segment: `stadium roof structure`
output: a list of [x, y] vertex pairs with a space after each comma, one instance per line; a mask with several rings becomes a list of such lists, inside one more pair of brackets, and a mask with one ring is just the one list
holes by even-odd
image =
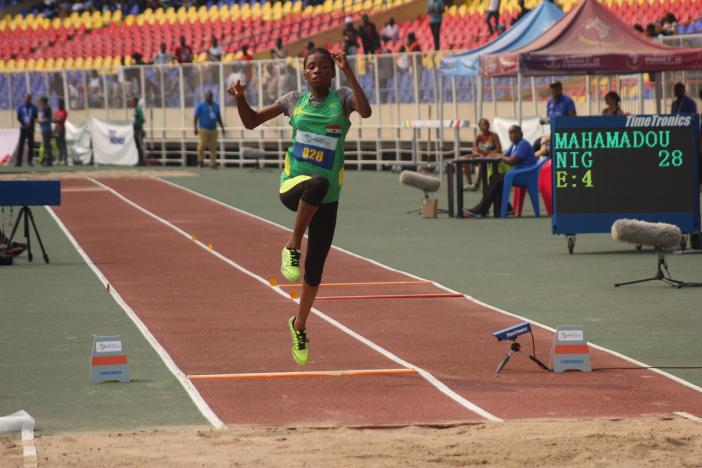
[[584, 0], [541, 36], [529, 44], [517, 50], [480, 56], [480, 74], [487, 77], [520, 75], [525, 76], [545, 75], [634, 73], [702, 69], [702, 49], [678, 48], [660, 44], [649, 39], [632, 28], [596, 0]]
[[523, 17], [507, 31], [491, 42], [475, 49], [442, 58], [440, 70], [443, 75], [450, 76], [479, 76], [479, 56], [517, 50], [527, 45], [542, 35], [565, 15], [560, 8], [548, 1], [544, 1]]

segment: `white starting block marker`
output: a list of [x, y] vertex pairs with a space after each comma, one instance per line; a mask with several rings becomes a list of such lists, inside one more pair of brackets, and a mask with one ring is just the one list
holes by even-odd
[[589, 347], [585, 338], [582, 326], [576, 325], [574, 326], [561, 326], [557, 327], [552, 349], [552, 367], [554, 372], [564, 372], [570, 370], [579, 370], [585, 372], [591, 372], [592, 368]]
[[112, 381], [129, 382], [128, 367], [128, 362], [125, 348], [122, 341], [121, 336], [94, 336], [91, 357], [91, 383], [96, 384], [106, 381]]

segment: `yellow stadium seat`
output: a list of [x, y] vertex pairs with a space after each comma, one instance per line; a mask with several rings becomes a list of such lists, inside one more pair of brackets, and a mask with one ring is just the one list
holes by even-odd
[[293, 2], [292, 2], [289, 0], [288, 0], [283, 3], [282, 8], [283, 13], [285, 13], [286, 14], [291, 12], [293, 8]]
[[48, 58], [45, 63], [45, 68], [48, 70], [53, 70], [56, 68], [55, 59], [53, 58]]
[[118, 10], [114, 12], [112, 16], [112, 22], [115, 23], [119, 23], [122, 21], [123, 17], [122, 12]]
[[125, 20], [125, 24], [130, 27], [134, 25], [135, 21], [135, 19], [134, 15], [128, 15]]
[[142, 15], [137, 15], [135, 21], [136, 25], [140, 27], [142, 27], [145, 23], [145, 17]]
[[295, 13], [300, 13], [302, 10], [302, 5], [303, 7], [302, 1], [298, 1], [300, 0], [296, 1], [295, 1], [292, 6], [292, 12]]
[[27, 60], [25, 67], [30, 70], [34, 70], [35, 68], [36, 62], [34, 58], [31, 58]]
[[14, 60], [7, 60], [9, 61], [5, 62], [5, 66], [7, 70], [14, 70], [16, 69], [16, 65]]
[[362, 9], [366, 11], [370, 11], [372, 9], [373, 5], [373, 1], [371, 0], [365, 0], [362, 4]]
[[241, 14], [240, 15], [240, 10], [237, 6], [237, 8], [233, 8], [231, 9], [230, 18], [232, 21], [236, 21], [240, 18]]
[[195, 58], [195, 62], [199, 63], [208, 61], [207, 60], [207, 54], [204, 52], [200, 52], [202, 53], [197, 54]]
[[83, 68], [93, 68], [94, 66], [94, 58], [92, 57], [88, 57], [84, 59], [83, 64]]
[[64, 68], [65, 63], [65, 59], [62, 57], [58, 57], [54, 62], [54, 69], [60, 70]]
[[222, 60], [224, 62], [230, 62], [234, 60], [235, 58], [235, 54], [230, 52], [225, 55], [224, 56]]
[[83, 57], [79, 56], [80, 57], [76, 57], [73, 61], [73, 67], [76, 68], [83, 68], [84, 60], [85, 60]]
[[4, 61], [0, 59], [0, 71], [5, 71], [6, 69], [6, 65]]

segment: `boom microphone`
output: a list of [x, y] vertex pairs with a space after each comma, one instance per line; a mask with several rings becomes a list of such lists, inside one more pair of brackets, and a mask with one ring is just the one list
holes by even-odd
[[620, 219], [613, 224], [611, 230], [611, 235], [614, 240], [640, 245], [651, 246], [660, 251], [674, 251], [680, 244], [682, 234], [680, 229], [674, 225], [663, 223], [654, 223], [631, 219]]
[[433, 177], [424, 175], [414, 171], [405, 170], [400, 173], [399, 180], [402, 184], [420, 189], [426, 193], [432, 193], [438, 191], [440, 187], [440, 179]]

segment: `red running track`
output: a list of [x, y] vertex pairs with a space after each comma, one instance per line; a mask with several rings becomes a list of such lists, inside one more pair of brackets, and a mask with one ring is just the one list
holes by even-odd
[[[65, 192], [62, 205], [56, 212], [86, 252], [186, 374], [209, 374], [294, 371], [285, 321], [294, 313], [297, 304], [209, 253], [184, 236], [107, 191]], [[601, 417], [620, 417], [681, 412], [702, 415], [702, 393], [650, 370], [602, 370], [589, 373], [546, 374], [525, 357], [517, 354], [498, 378], [494, 369], [507, 349], [490, 334], [519, 320], [463, 298], [422, 299], [327, 301], [316, 304], [319, 310], [402, 359], [425, 370], [462, 397], [501, 419]], [[484, 420], [481, 416], [460, 405], [418, 375], [373, 376], [193, 381], [205, 400], [225, 423], [275, 425], [392, 425], [418, 423], [430, 424]], [[100, 181], [133, 202], [214, 247], [215, 251], [261, 277], [278, 276], [278, 253], [287, 236], [286, 230], [155, 179], [106, 179]], [[385, 369], [402, 367], [326, 322], [313, 316], [309, 324], [311, 360], [305, 370]], [[324, 282], [407, 281], [413, 278], [335, 249], [331, 252]], [[323, 295], [430, 294], [447, 292], [433, 285], [400, 285], [392, 287], [322, 288]], [[591, 350], [594, 368], [633, 367], [630, 363], [607, 352]], [[552, 332], [536, 327], [536, 345], [542, 359], [551, 345]], [[90, 186], [91, 181], [65, 181], [64, 187]]]

